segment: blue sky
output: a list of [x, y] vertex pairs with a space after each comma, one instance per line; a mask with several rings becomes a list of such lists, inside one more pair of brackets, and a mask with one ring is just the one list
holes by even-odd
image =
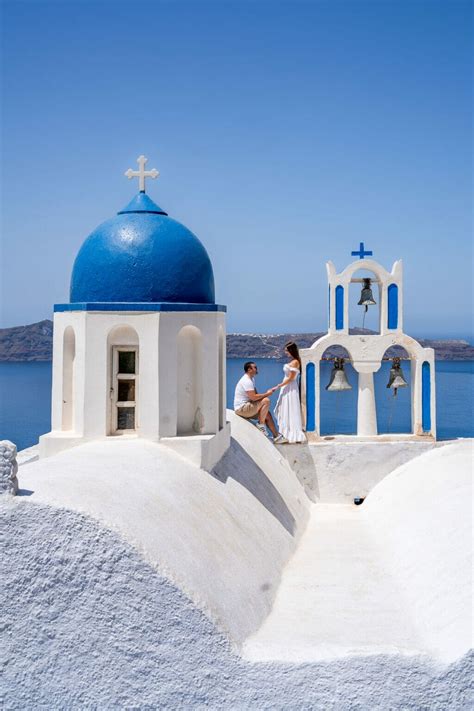
[[262, 1], [184, 2], [27, 2], [3, 2], [2, 326], [20, 325], [51, 317], [53, 303], [67, 302], [71, 265], [84, 238], [100, 223], [120, 210], [134, 194], [134, 185], [122, 175], [143, 152], [162, 175], [148, 187], [149, 196], [201, 238], [213, 261], [218, 302], [228, 305], [228, 330], [243, 332], [325, 331], [327, 310], [326, 260], [331, 259], [341, 271], [362, 239], [386, 268], [403, 257], [405, 274], [405, 331], [417, 336], [468, 336], [470, 331], [472, 250], [471, 245], [471, 4], [460, 0], [266, 2]]

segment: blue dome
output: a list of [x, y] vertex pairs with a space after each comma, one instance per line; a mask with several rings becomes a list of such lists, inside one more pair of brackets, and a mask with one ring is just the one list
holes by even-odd
[[114, 217], [101, 224], [84, 242], [77, 256], [73, 267], [70, 290], [70, 303], [96, 302], [167, 302], [213, 304], [215, 300], [213, 271], [209, 257], [204, 247], [195, 235], [180, 223], [172, 219], [144, 193], [139, 193], [125, 208]]

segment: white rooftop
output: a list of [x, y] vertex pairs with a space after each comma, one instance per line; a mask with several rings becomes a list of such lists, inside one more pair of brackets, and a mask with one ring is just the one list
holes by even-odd
[[[28, 500], [82, 512], [117, 531], [209, 615], [250, 660], [303, 662], [357, 655], [384, 654], [425, 654], [450, 662], [471, 647], [468, 625], [470, 584], [466, 558], [470, 550], [470, 441], [461, 441], [423, 454], [393, 472], [375, 487], [362, 506], [310, 503], [284, 457], [252, 425], [232, 415], [234, 445], [211, 476], [164, 446], [138, 439], [109, 439], [90, 443], [20, 468], [20, 487], [32, 492]], [[422, 611], [415, 607], [423, 599]]]

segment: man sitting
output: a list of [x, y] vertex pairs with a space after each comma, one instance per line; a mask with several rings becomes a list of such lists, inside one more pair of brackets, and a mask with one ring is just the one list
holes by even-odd
[[245, 373], [238, 382], [235, 389], [234, 404], [234, 410], [236, 414], [247, 419], [258, 418], [257, 428], [266, 435], [266, 424], [272, 433], [274, 444], [282, 444], [286, 442], [285, 438], [277, 432], [272, 416], [269, 411], [270, 405], [270, 396], [277, 388], [272, 388], [261, 394], [256, 393], [255, 378], [258, 372], [257, 365], [253, 362], [246, 362], [244, 366]]

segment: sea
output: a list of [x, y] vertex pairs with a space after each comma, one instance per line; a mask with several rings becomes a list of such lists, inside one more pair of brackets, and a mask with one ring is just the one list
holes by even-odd
[[[50, 430], [51, 384], [51, 362], [29, 362], [25, 363], [0, 363], [0, 439], [7, 439], [15, 443], [19, 450], [35, 445], [40, 435]], [[474, 437], [473, 409], [474, 399], [474, 361], [436, 361], [437, 431], [438, 439], [452, 439], [460, 437]], [[399, 389], [396, 398], [386, 386], [389, 378], [390, 362], [384, 362], [379, 372], [375, 374], [375, 383], [378, 425], [379, 433], [397, 433], [408, 432], [410, 428], [410, 386]], [[349, 364], [345, 370], [353, 390], [340, 392], [331, 392], [323, 389], [321, 395], [321, 429], [323, 435], [356, 433], [357, 391], [357, 376]], [[256, 359], [259, 372], [256, 380], [257, 390], [261, 392], [280, 382], [283, 377], [283, 363], [276, 360]], [[244, 359], [227, 359], [227, 406], [232, 409], [234, 386], [243, 373]], [[321, 382], [324, 387], [329, 382], [332, 364], [322, 362], [321, 367]], [[410, 368], [402, 363], [405, 380], [410, 383]], [[276, 403], [277, 393], [272, 396], [272, 404]]]

